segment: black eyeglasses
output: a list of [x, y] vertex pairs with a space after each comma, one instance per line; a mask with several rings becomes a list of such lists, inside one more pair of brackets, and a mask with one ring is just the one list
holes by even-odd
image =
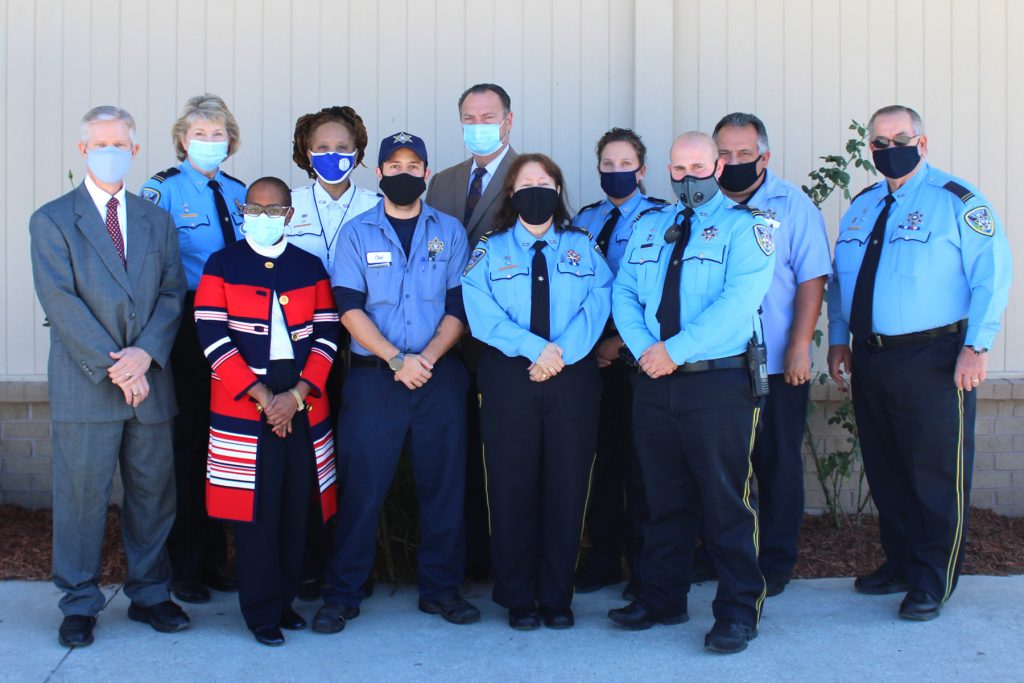
[[242, 204], [235, 200], [236, 205], [241, 212], [246, 216], [257, 217], [263, 213], [272, 218], [286, 216], [290, 207], [275, 205], [264, 206], [257, 204], [250, 203]]
[[870, 141], [872, 148], [879, 150], [893, 146], [900, 147], [908, 146], [911, 142], [920, 137], [920, 134], [911, 136], [901, 134], [891, 138], [881, 136], [877, 137]]

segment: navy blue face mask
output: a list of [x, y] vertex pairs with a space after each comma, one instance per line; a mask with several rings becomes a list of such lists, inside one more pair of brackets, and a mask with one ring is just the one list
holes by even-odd
[[880, 149], [875, 149], [872, 153], [875, 166], [884, 176], [890, 179], [899, 179], [911, 173], [920, 161], [920, 154], [917, 145], [908, 145], [902, 147], [896, 146]]
[[628, 197], [637, 189], [638, 183], [636, 170], [628, 171], [599, 171], [601, 188], [610, 197], [616, 199], [622, 199]]

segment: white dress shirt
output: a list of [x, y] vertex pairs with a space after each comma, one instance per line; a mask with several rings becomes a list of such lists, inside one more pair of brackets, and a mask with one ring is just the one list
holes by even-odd
[[[272, 295], [273, 299], [271, 314], [270, 360], [294, 359], [294, 355], [288, 330], [276, 290]], [[246, 236], [246, 240], [250, 247], [258, 254], [267, 258], [277, 258], [282, 254], [288, 243], [284, 236], [277, 244], [267, 247], [255, 243], [250, 237]]]

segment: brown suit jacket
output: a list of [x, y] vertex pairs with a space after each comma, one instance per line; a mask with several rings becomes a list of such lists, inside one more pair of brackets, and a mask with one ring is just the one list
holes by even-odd
[[[426, 196], [426, 203], [437, 210], [453, 216], [462, 221], [464, 216], [470, 176], [473, 161], [472, 157], [465, 161], [441, 171], [432, 177]], [[504, 226], [493, 225], [493, 219], [501, 204], [499, 193], [506, 179], [507, 169], [518, 154], [510, 147], [484, 191], [469, 220], [465, 225], [470, 249], [475, 246], [480, 237], [491, 230]]]

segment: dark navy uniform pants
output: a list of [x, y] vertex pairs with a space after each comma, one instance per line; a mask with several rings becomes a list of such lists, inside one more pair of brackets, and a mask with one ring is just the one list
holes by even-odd
[[531, 382], [527, 369], [530, 364], [525, 358], [511, 358], [489, 347], [481, 358], [478, 381], [482, 395], [481, 414], [485, 469], [490, 516], [494, 601], [507, 608], [539, 605], [562, 609], [571, 605], [576, 565], [595, 451], [601, 382], [594, 357], [590, 356], [566, 368], [545, 382]]
[[[315, 485], [315, 459], [307, 412], [297, 412], [292, 421], [292, 432], [284, 438], [278, 437], [264, 420], [261, 426], [258, 445], [255, 518], [253, 523], [234, 522], [237, 576], [239, 585], [239, 602], [244, 619], [250, 628], [278, 624], [284, 611], [291, 606], [299, 588], [307, 514], [310, 509], [310, 497]], [[292, 360], [271, 361], [265, 383], [276, 394], [294, 387], [300, 376]], [[322, 515], [318, 503], [311, 514]]]
[[689, 588], [694, 548], [701, 517], [704, 525], [705, 542], [720, 579], [712, 607], [715, 618], [730, 618], [756, 626], [766, 589], [759, 567], [757, 520], [750, 493], [752, 473], [750, 457], [761, 401], [752, 396], [749, 377], [744, 369], [728, 369], [667, 376], [656, 380], [639, 374], [634, 381], [634, 429], [650, 519], [644, 526], [643, 579], [640, 601], [653, 612], [677, 613]]
[[345, 379], [336, 442], [339, 446], [337, 463], [340, 493], [335, 548], [325, 573], [324, 602], [332, 605], [359, 606], [363, 596], [363, 586], [372, 570], [376, 549], [376, 533], [380, 512], [392, 482], [404, 446], [407, 442], [419, 507], [420, 543], [417, 553], [419, 593], [428, 600], [457, 592], [464, 573], [464, 551], [463, 501], [465, 482], [466, 419], [465, 399], [469, 377], [461, 361], [449, 354], [438, 361], [427, 384], [411, 391], [386, 368], [352, 368]]
[[606, 576], [619, 572], [624, 549], [627, 557], [631, 581], [641, 581], [640, 556], [642, 548], [642, 523], [646, 516], [642, 477], [635, 452], [632, 423], [632, 392], [631, 379], [636, 370], [617, 360], [609, 366], [601, 369], [602, 386], [597, 446], [586, 525], [590, 543], [585, 565], [587, 574]]
[[974, 457], [975, 393], [958, 390], [952, 378], [962, 343], [961, 335], [953, 334], [920, 346], [879, 349], [856, 343], [853, 348], [852, 391], [865, 471], [879, 515], [881, 542], [890, 568], [897, 574], [906, 577], [912, 589], [922, 590], [939, 600], [946, 600], [955, 588], [962, 564]]
[[758, 484], [757, 491], [760, 537], [759, 563], [763, 574], [791, 574], [797, 558], [797, 543], [804, 513], [804, 467], [802, 448], [810, 390], [810, 383], [794, 386], [786, 383], [782, 374], [769, 375], [770, 389], [760, 421], [760, 429], [752, 455], [753, 468]]
[[227, 545], [223, 522], [208, 517], [205, 504], [206, 468], [210, 422], [210, 366], [200, 345], [194, 317], [194, 292], [187, 292], [179, 328], [170, 356], [172, 377], [177, 398], [178, 412], [173, 422], [174, 465], [177, 501], [175, 521], [167, 544], [174, 580], [201, 580], [203, 574], [220, 572], [227, 561]]

